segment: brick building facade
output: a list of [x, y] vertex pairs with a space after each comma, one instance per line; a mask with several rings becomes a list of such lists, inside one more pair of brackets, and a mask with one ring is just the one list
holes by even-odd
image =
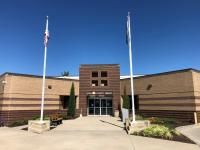
[[[44, 104], [45, 114], [60, 113], [67, 113], [67, 103], [72, 83], [75, 85], [76, 107], [77, 117], [81, 112], [84, 116], [89, 115], [118, 115], [121, 96], [123, 93], [125, 87], [128, 95], [131, 95], [130, 90], [130, 78], [120, 79], [120, 69], [119, 65], [80, 65], [80, 79], [49, 77], [46, 78], [45, 106]], [[189, 122], [194, 122], [194, 112], [196, 112], [198, 117], [198, 121], [200, 121], [200, 71], [193, 69], [185, 69], [181, 70], [168, 72], [149, 75], [139, 76], [134, 78], [135, 101], [136, 111], [145, 116], [172, 117]], [[42, 80], [41, 76], [11, 73], [5, 73], [0, 76], [0, 120], [7, 124], [11, 123], [17, 120], [26, 119], [30, 119], [33, 117], [40, 115], [40, 111]]]

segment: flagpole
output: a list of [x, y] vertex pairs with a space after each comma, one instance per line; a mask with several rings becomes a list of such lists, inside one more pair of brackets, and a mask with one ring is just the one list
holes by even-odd
[[[46, 43], [44, 42], [45, 47], [44, 48], [44, 60], [43, 69], [43, 73], [42, 88], [42, 96], [41, 105], [41, 109], [40, 122], [43, 122], [43, 118], [44, 104], [45, 89], [45, 82], [46, 68], [46, 63], [47, 49], [47, 40]], [[48, 15], [46, 18], [46, 27], [45, 34], [47, 34], [48, 30]]]
[[128, 40], [129, 52], [129, 56], [130, 70], [131, 87], [132, 104], [132, 115], [133, 121], [132, 121], [134, 124], [135, 120], [135, 111], [134, 96], [134, 88], [133, 79], [133, 75], [132, 60], [132, 51], [131, 38], [131, 34], [130, 19], [130, 12], [128, 12], [128, 18], [127, 16], [128, 20], [128, 25], [129, 39], [128, 38], [129, 42]]

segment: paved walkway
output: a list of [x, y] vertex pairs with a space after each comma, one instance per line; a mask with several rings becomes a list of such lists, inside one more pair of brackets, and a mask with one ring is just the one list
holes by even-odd
[[178, 126], [177, 130], [182, 133], [182, 134], [186, 136], [196, 143], [200, 146], [200, 124], [196, 124], [198, 125], [191, 125], [179, 127]]
[[178, 150], [200, 150], [198, 146], [194, 144], [189, 144], [183, 143], [164, 140], [127, 135], [123, 129], [123, 125], [119, 119], [111, 117], [85, 117], [72, 120], [64, 121], [64, 123], [56, 128], [50, 131], [43, 134], [37, 134], [25, 131], [19, 130], [19, 128], [8, 128], [6, 127], [0, 128], [0, 149], [13, 150], [75, 150], [171, 150], [169, 149]]

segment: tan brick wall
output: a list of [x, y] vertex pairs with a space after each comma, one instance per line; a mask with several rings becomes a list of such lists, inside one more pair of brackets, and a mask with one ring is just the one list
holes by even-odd
[[[27, 77], [23, 76], [19, 76], [9, 75], [6, 79], [7, 83], [5, 87], [5, 94], [12, 94], [33, 95], [41, 95], [42, 87], [42, 78]], [[46, 79], [45, 94], [47, 97], [50, 95], [69, 95], [72, 82], [74, 82], [75, 90], [75, 95], [78, 95], [79, 93], [79, 82], [75, 80], [74, 81], [68, 80], [49, 79]], [[52, 85], [52, 89], [48, 89], [48, 85]], [[53, 96], [50, 96], [51, 97]]]
[[5, 76], [1, 76], [0, 79], [0, 98], [4, 92], [4, 85], [3, 81], [5, 80]]
[[[175, 72], [150, 76], [138, 77], [134, 79], [134, 85], [135, 95], [139, 95], [139, 100], [140, 110], [177, 110], [182, 111], [180, 110], [189, 111], [195, 111], [194, 89], [193, 86], [192, 71], [190, 70], [186, 70], [188, 71]], [[123, 79], [125, 80], [121, 80], [121, 96], [123, 93], [124, 86], [126, 86], [128, 96], [129, 95], [131, 95], [130, 86], [130, 79]], [[152, 85], [152, 87], [148, 89], [148, 85]]]
[[[28, 76], [8, 75], [7, 74], [6, 79], [5, 79], [7, 83], [5, 84], [4, 97], [4, 101], [2, 102], [3, 106], [1, 109], [4, 110], [39, 110], [40, 108], [41, 99], [42, 83], [42, 78]], [[70, 91], [72, 83], [73, 82], [74, 83], [75, 91], [75, 95], [79, 96], [79, 81], [75, 80], [54, 79], [50, 78], [52, 79], [47, 78], [46, 80], [45, 93], [45, 104], [44, 108], [45, 110], [49, 110], [60, 109], [60, 104], [61, 106], [59, 99], [60, 99], [60, 95], [70, 95]], [[78, 97], [77, 100], [77, 108], [78, 110], [79, 99]], [[48, 85], [52, 85], [52, 89], [48, 89]]]
[[[182, 72], [172, 73], [160, 75], [141, 77], [134, 78], [134, 84], [135, 94], [138, 95], [144, 95], [163, 94], [175, 94], [181, 92], [193, 92], [193, 87], [192, 72], [190, 71], [186, 71], [188, 72]], [[121, 80], [121, 94], [123, 94], [123, 90], [124, 86], [126, 86], [127, 92], [129, 95], [131, 93], [130, 82], [130, 80], [128, 79], [123, 79], [125, 80]], [[152, 84], [152, 88], [149, 90], [147, 90], [148, 85]]]
[[195, 97], [196, 109], [198, 111], [200, 111], [200, 73], [196, 71], [192, 71], [193, 78], [194, 90]]

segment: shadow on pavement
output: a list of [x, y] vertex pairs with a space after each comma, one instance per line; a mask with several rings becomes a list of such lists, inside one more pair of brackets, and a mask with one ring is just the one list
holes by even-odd
[[113, 125], [114, 126], [124, 129], [122, 128], [125, 128], [118, 125], [112, 123], [102, 120], [100, 120], [101, 122]]

